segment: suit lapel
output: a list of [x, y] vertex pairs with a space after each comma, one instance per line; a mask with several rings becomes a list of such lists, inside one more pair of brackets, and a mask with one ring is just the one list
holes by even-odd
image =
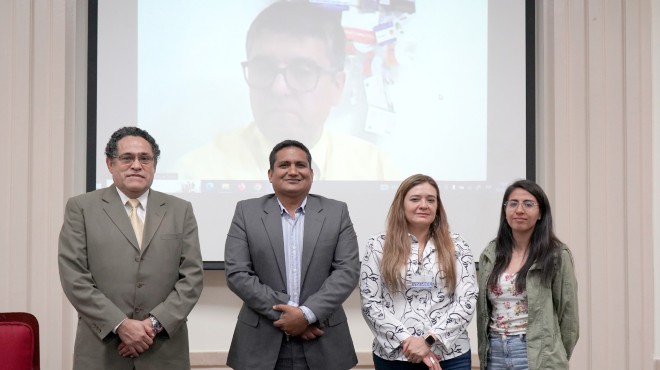
[[262, 217], [262, 221], [274, 252], [283, 283], [286, 284], [286, 265], [284, 251], [283, 233], [281, 215], [281, 211], [275, 195], [268, 199], [264, 204], [264, 214]]
[[118, 193], [114, 185], [110, 186], [111, 187], [106, 188], [102, 196], [103, 208], [104, 211], [119, 230], [138, 251], [140, 249], [137, 240], [135, 233], [132, 227], [125, 207], [122, 203]]
[[142, 247], [142, 253], [149, 247], [150, 243], [159, 227], [167, 210], [167, 206], [166, 197], [161, 193], [150, 189], [145, 219], [143, 240]]
[[303, 249], [301, 263], [301, 292], [310, 263], [325, 219], [322, 206], [319, 199], [308, 195], [305, 210], [305, 218], [303, 242]]

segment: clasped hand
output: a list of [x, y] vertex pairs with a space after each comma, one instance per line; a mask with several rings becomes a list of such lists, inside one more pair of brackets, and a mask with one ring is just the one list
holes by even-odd
[[323, 335], [324, 333], [320, 328], [314, 325], [309, 325], [302, 311], [299, 307], [283, 304], [279, 304], [274, 306], [273, 305], [273, 310], [282, 312], [279, 319], [273, 323], [275, 326], [280, 329], [286, 334], [290, 336], [299, 336], [304, 340], [313, 340]]
[[430, 370], [441, 370], [438, 356], [433, 353], [428, 345], [422, 337], [412, 336], [405, 339], [402, 343], [402, 347], [403, 353], [410, 362], [415, 363], [423, 362], [428, 366]]
[[141, 320], [125, 319], [117, 329], [117, 334], [119, 335], [121, 342], [118, 347], [119, 354], [124, 357], [137, 358], [142, 353], [146, 351], [153, 343], [153, 339], [155, 335], [153, 330], [153, 326], [150, 319]]

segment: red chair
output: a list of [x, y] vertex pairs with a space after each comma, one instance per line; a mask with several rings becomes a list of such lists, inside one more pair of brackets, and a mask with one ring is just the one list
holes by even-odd
[[0, 313], [0, 370], [40, 370], [39, 355], [39, 328], [37, 319], [31, 313], [15, 312], [9, 313]]

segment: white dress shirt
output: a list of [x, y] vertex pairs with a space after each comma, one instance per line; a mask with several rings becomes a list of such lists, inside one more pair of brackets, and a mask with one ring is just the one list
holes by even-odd
[[287, 282], [287, 289], [290, 299], [287, 304], [298, 307], [302, 310], [306, 320], [310, 323], [317, 321], [315, 314], [307, 306], [300, 306], [301, 272], [301, 266], [303, 247], [304, 228], [305, 214], [304, 210], [306, 205], [307, 198], [305, 198], [302, 203], [296, 210], [294, 215], [290, 215], [278, 198], [278, 204], [280, 208], [280, 214], [282, 222]]

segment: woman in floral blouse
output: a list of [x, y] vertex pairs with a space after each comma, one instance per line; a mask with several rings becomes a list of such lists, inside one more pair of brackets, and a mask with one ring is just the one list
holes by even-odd
[[519, 180], [505, 190], [498, 234], [481, 255], [479, 267], [479, 285], [481, 289], [477, 305], [477, 323], [481, 370], [513, 370], [568, 369], [568, 362], [578, 338], [578, 328], [577, 287], [570, 250], [554, 236], [549, 200], [542, 189], [531, 180]]
[[471, 366], [471, 355], [468, 334], [466, 330], [474, 312], [477, 292], [476, 277], [472, 254], [467, 244], [456, 234], [450, 234], [446, 214], [439, 196], [438, 184], [430, 177], [423, 175], [413, 175], [401, 183], [388, 213], [386, 232], [368, 239], [366, 253], [361, 266], [360, 286], [363, 316], [375, 336], [373, 344], [373, 356], [375, 369], [398, 369], [469, 370]]

